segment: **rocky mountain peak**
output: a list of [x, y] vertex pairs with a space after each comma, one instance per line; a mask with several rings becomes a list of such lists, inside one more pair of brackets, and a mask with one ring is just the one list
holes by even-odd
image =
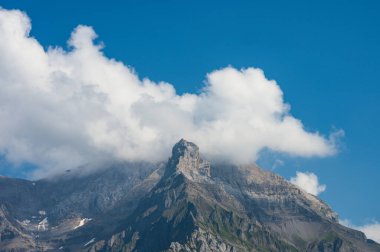
[[210, 166], [209, 162], [204, 160], [200, 157], [199, 148], [198, 146], [191, 142], [182, 139], [177, 143], [175, 144], [172, 150], [172, 155], [169, 159], [165, 172], [165, 178], [174, 174], [180, 173], [184, 174], [187, 178], [194, 178], [199, 176], [203, 176], [210, 177]]
[[182, 156], [191, 157], [189, 158], [199, 159], [199, 147], [195, 144], [191, 142], [184, 140], [186, 139], [181, 139], [180, 141], [173, 146], [172, 153], [172, 158], [178, 158]]
[[181, 251], [208, 251], [212, 252], [251, 251], [284, 251], [332, 252], [355, 251], [371, 252], [380, 251], [380, 245], [366, 238], [363, 233], [341, 226], [331, 208], [318, 198], [303, 191], [279, 176], [269, 171], [265, 171], [255, 165], [238, 165], [223, 163], [212, 163], [212, 167], [204, 160], [197, 145], [182, 139], [173, 147], [172, 155], [166, 164], [132, 163], [116, 163], [90, 174], [75, 177], [76, 170], [55, 179], [33, 181], [5, 178], [0, 178], [0, 251], [78, 251], [87, 252], [138, 251], [142, 252]]

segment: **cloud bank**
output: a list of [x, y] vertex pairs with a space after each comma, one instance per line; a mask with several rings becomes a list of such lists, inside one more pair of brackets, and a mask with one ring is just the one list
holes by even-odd
[[290, 182], [307, 192], [316, 196], [325, 191], [326, 189], [326, 185], [320, 184], [318, 180], [318, 178], [314, 173], [306, 172], [307, 173], [300, 172], [296, 172], [296, 176], [291, 178]]
[[173, 85], [165, 82], [154, 82], [146, 78], [140, 79], [133, 69], [114, 59], [107, 58], [102, 51], [102, 45], [95, 44], [94, 40], [97, 36], [91, 27], [79, 25], [72, 33], [68, 41], [69, 51], [59, 47], [51, 47], [45, 50], [37, 40], [29, 35], [31, 23], [27, 15], [21, 11], [0, 9], [0, 152], [11, 162], [15, 164], [29, 162], [38, 165], [37, 176], [45, 175], [91, 162], [112, 159], [118, 159], [134, 161], [143, 160], [157, 161], [166, 159], [169, 155], [172, 145], [181, 138], [197, 143], [207, 158], [243, 163], [256, 161], [259, 151], [265, 148], [290, 155], [306, 157], [331, 155], [336, 151], [334, 139], [325, 138], [318, 133], [306, 131], [301, 121], [290, 114], [290, 107], [284, 102], [282, 90], [274, 80], [268, 80], [261, 69], [256, 68], [238, 69], [227, 67], [207, 74], [204, 88], [200, 94], [177, 94]]
[[380, 243], [380, 223], [376, 222], [378, 221], [372, 221], [374, 222], [361, 226], [354, 225], [348, 220], [341, 220], [340, 223], [341, 224], [348, 227], [362, 231], [366, 236], [368, 238]]

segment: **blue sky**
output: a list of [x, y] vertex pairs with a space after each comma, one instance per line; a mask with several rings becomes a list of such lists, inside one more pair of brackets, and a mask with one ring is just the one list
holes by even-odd
[[[141, 77], [147, 76], [154, 81], [163, 80], [173, 84], [179, 93], [200, 93], [206, 73], [231, 65], [236, 68], [257, 67], [263, 69], [267, 78], [276, 80], [284, 93], [285, 102], [291, 104], [291, 114], [302, 120], [307, 130], [318, 131], [325, 136], [337, 129], [344, 129], [345, 137], [340, 140], [340, 151], [336, 156], [321, 158], [292, 158], [277, 154], [259, 161], [265, 168], [271, 169], [274, 159], [280, 159], [285, 163], [274, 170], [288, 179], [298, 171], [313, 171], [327, 188], [320, 196], [338, 212], [343, 219], [348, 219], [359, 226], [375, 220], [380, 221], [379, 183], [380, 179], [379, 163], [380, 157], [379, 143], [380, 135], [380, 83], [378, 75], [380, 67], [380, 3], [376, 1], [189, 1], [112, 1], [20, 1], [0, 1], [0, 5], [8, 10], [14, 8], [24, 10], [31, 19], [33, 27], [31, 33], [43, 46], [55, 45], [65, 47], [71, 32], [79, 24], [91, 25], [105, 45], [104, 52], [108, 57], [117, 59], [134, 68]], [[3, 174], [22, 176], [21, 172], [15, 171], [3, 158], [0, 170]], [[33, 165], [26, 165], [27, 170]]]

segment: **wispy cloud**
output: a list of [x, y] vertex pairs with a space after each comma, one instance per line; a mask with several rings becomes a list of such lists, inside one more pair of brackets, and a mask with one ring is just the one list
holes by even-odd
[[27, 161], [39, 166], [37, 176], [45, 175], [89, 162], [116, 158], [128, 160], [159, 160], [166, 159], [173, 144], [181, 138], [196, 142], [208, 159], [223, 159], [234, 162], [251, 162], [257, 159], [258, 152], [264, 148], [287, 154], [306, 157], [333, 155], [336, 151], [334, 138], [323, 137], [319, 133], [306, 131], [301, 121], [289, 114], [290, 106], [284, 103], [282, 90], [274, 80], [268, 80], [261, 69], [256, 68], [238, 69], [227, 67], [207, 74], [205, 86], [200, 94], [188, 94], [178, 95], [173, 85], [165, 82], [154, 82], [146, 78], [140, 79], [133, 69], [114, 59], [107, 58], [102, 51], [102, 45], [93, 43], [97, 35], [91, 27], [79, 25], [72, 33], [68, 43], [71, 49], [67, 51], [59, 47], [51, 47], [46, 51], [37, 40], [29, 35], [31, 24], [26, 14], [20, 11], [0, 9], [0, 152], [4, 153], [9, 161], [16, 163]]
[[308, 172], [302, 173], [304, 172], [296, 172], [296, 176], [291, 178], [290, 181], [292, 183], [305, 191], [309, 193], [317, 196], [318, 195], [326, 190], [326, 185], [320, 184], [318, 178], [314, 173]]

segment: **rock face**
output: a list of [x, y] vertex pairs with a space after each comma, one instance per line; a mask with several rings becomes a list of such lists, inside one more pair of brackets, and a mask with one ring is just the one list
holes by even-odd
[[83, 176], [72, 174], [46, 181], [35, 182], [5, 178], [0, 179], [0, 190], [6, 190], [0, 196], [0, 251], [39, 251], [43, 250], [74, 251], [248, 251], [380, 251], [380, 245], [366, 238], [363, 233], [339, 225], [336, 214], [321, 200], [301, 190], [273, 173], [264, 171], [254, 165], [244, 165], [212, 164], [202, 159], [199, 149], [195, 144], [182, 140], [173, 147], [172, 155], [166, 164], [126, 164]]
[[105, 234], [112, 231], [117, 222], [132, 213], [139, 201], [159, 181], [164, 168], [161, 164], [137, 163], [114, 163], [91, 173], [83, 173], [84, 168], [73, 171], [68, 171], [64, 174], [53, 178], [36, 181], [30, 181], [19, 179], [0, 177], [0, 251], [44, 251], [73, 245], [82, 247], [100, 231]]
[[210, 177], [210, 163], [201, 159], [198, 146], [193, 143], [187, 141], [182, 138], [173, 148], [171, 157], [168, 162], [165, 172], [164, 179], [174, 174], [182, 174], [190, 179], [194, 179], [198, 178], [202, 176]]

